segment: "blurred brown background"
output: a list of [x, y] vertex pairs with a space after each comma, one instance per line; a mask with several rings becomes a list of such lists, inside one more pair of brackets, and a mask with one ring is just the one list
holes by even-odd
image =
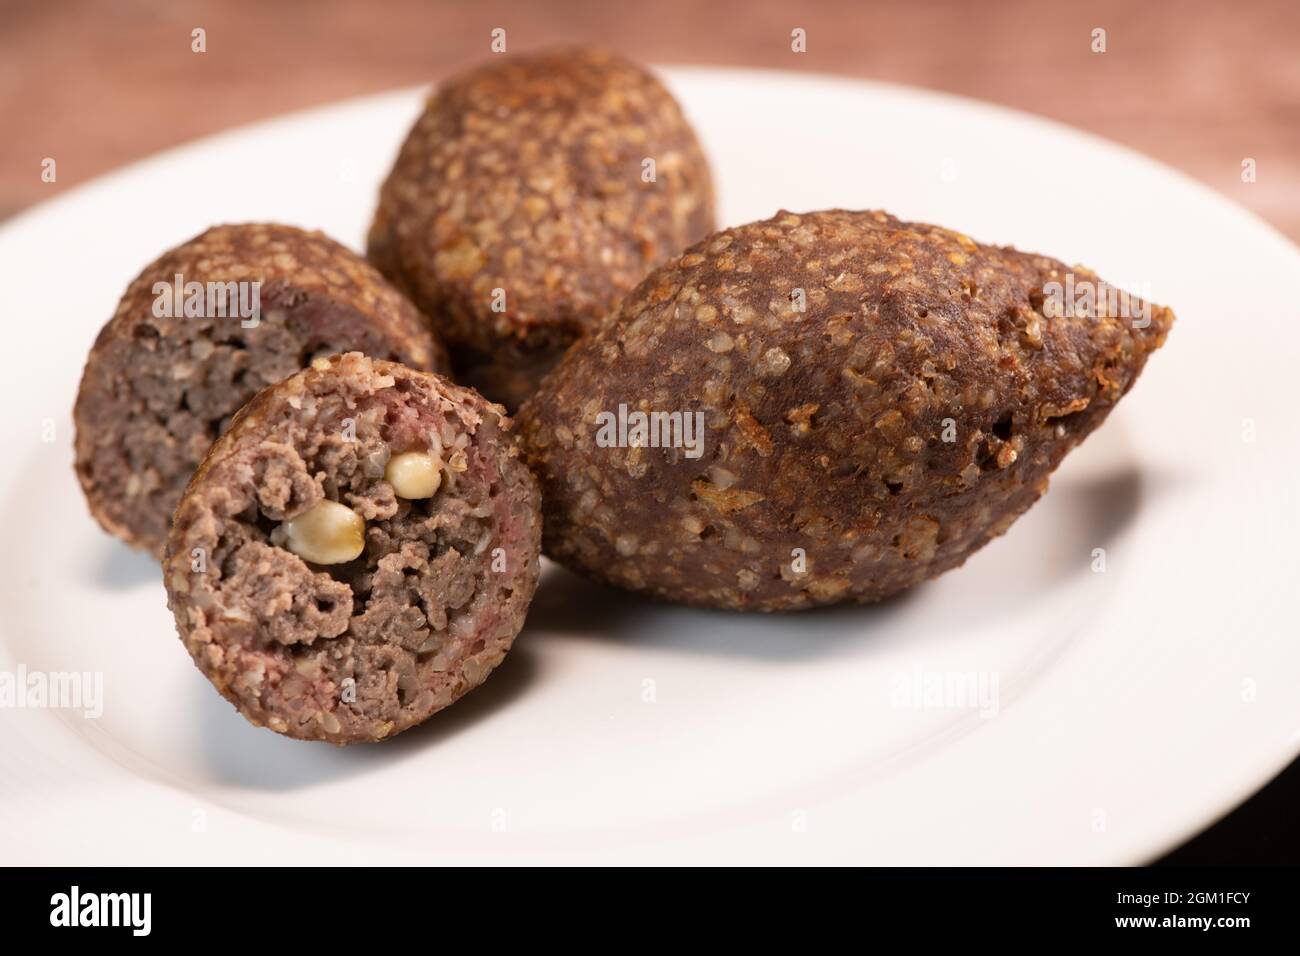
[[[124, 0], [0, 0], [0, 219], [125, 163], [200, 136], [298, 108], [432, 80], [487, 56], [491, 29], [505, 27], [512, 52], [557, 42], [598, 41], [647, 63], [725, 64], [837, 73], [926, 87], [1005, 104], [1094, 132], [1162, 160], [1254, 210], [1295, 240], [1300, 233], [1300, 0], [1074, 0], [811, 2], [672, 0], [629, 2], [486, 0], [415, 2]], [[1300, 765], [1294, 765], [1251, 801], [1163, 862], [1300, 862]], [[807, 30], [807, 54], [790, 52], [790, 31], [797, 26]], [[58, 183], [41, 182], [41, 160], [57, 159]], [[207, 53], [191, 53], [191, 30], [206, 29]], [[1090, 52], [1091, 31], [1107, 30], [1107, 53]], [[1241, 182], [1242, 160], [1257, 162], [1257, 182]]]
[[[813, 2], [670, 0], [631, 2], [488, 0], [309, 2], [162, 0], [0, 0], [0, 126], [8, 143], [0, 156], [0, 218], [129, 161], [202, 135], [299, 108], [399, 86], [424, 83], [487, 56], [490, 30], [505, 27], [512, 51], [562, 41], [598, 40], [644, 62], [746, 65], [845, 74], [927, 87], [1006, 104], [1101, 134], [1173, 165], [1248, 206], [1294, 239], [1300, 239], [1300, 7], [1298, 0], [1150, 0], [1073, 0]], [[42, 183], [40, 162], [47, 155], [58, 161], [58, 183]], [[1090, 52], [1090, 33], [1096, 26], [1107, 30], [1107, 52]], [[807, 30], [807, 54], [790, 52], [790, 30]], [[191, 29], [206, 29], [207, 53], [191, 53]], [[1257, 183], [1241, 183], [1241, 161], [1257, 160]]]

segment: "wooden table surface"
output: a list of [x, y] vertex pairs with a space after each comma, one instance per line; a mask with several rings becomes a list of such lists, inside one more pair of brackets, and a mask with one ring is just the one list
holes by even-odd
[[[220, 3], [191, 0], [0, 0], [0, 124], [7, 146], [0, 154], [0, 219], [124, 163], [193, 138], [298, 108], [430, 80], [486, 57], [491, 29], [505, 27], [512, 51], [558, 42], [598, 40], [642, 62], [747, 65], [854, 75], [942, 90], [1010, 105], [1101, 134], [1173, 165], [1251, 208], [1294, 239], [1300, 239], [1300, 7], [1298, 0], [1148, 0], [1074, 0], [810, 2], [676, 0], [515, 2], [375, 2], [234, 0]], [[797, 26], [807, 31], [807, 53], [791, 53], [790, 32]], [[41, 161], [56, 158], [58, 182], [41, 182]], [[191, 52], [191, 30], [206, 30], [207, 52]], [[1090, 51], [1092, 30], [1106, 29], [1106, 53]], [[1244, 158], [1256, 160], [1257, 182], [1240, 181]]]
[[[560, 42], [599, 41], [643, 62], [758, 66], [859, 76], [946, 91], [1016, 107], [1100, 134], [1175, 166], [1250, 208], [1296, 241], [1300, 232], [1300, 0], [1074, 0], [811, 2], [674, 0], [511, 2], [377, 2], [233, 0], [216, 4], [194, 0], [0, 0], [0, 219], [127, 162], [200, 136], [292, 110], [395, 87], [425, 83], [486, 57], [491, 30], [503, 26], [512, 51]], [[1300, 764], [1295, 764], [1242, 808], [1168, 857], [1165, 862], [1300, 862]], [[789, 35], [796, 26], [807, 31], [807, 53], [792, 54]], [[57, 183], [41, 181], [43, 158], [57, 159]], [[207, 53], [191, 52], [191, 30], [206, 30]], [[1091, 52], [1092, 30], [1106, 29], [1106, 53]], [[1254, 158], [1257, 181], [1242, 183], [1241, 164]]]

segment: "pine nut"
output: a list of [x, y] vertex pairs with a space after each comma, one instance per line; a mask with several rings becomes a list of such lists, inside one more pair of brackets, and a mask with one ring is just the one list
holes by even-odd
[[441, 483], [441, 463], [431, 454], [420, 451], [409, 451], [392, 456], [385, 467], [384, 478], [393, 488], [395, 495], [405, 499], [430, 499], [437, 491]]
[[309, 510], [284, 523], [285, 536], [288, 549], [308, 561], [317, 564], [342, 564], [361, 556], [365, 546], [365, 523], [363, 518], [354, 511], [341, 503], [326, 499], [319, 502]]

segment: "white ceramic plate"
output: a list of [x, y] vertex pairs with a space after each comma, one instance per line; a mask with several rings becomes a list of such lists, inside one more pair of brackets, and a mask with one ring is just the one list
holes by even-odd
[[[7, 331], [0, 458], [0, 672], [102, 672], [104, 710], [97, 720], [61, 708], [0, 710], [0, 859], [10, 863], [600, 861], [624, 862], [1141, 863], [1225, 813], [1291, 759], [1300, 745], [1300, 642], [1296, 642], [1297, 520], [1295, 365], [1300, 354], [1299, 251], [1241, 208], [1149, 159], [1057, 125], [972, 101], [875, 84], [764, 72], [678, 68], [665, 72], [703, 137], [721, 187], [723, 224], [827, 207], [878, 208], [1083, 264], [1175, 308], [1180, 318], [1167, 344], [1107, 424], [1064, 464], [1044, 501], [964, 567], [881, 607], [751, 617], [654, 606], [549, 568], [516, 649], [486, 685], [424, 726], [383, 745], [345, 749], [295, 742], [249, 726], [203, 681], [176, 638], [155, 566], [96, 529], [72, 477], [70, 410], [86, 350], [130, 278], [159, 252], [219, 221], [275, 220], [323, 229], [359, 249], [379, 184], [422, 100], [415, 90], [354, 101], [210, 138], [131, 167], [38, 207], [0, 229], [0, 301]], [[982, 679], [984, 703], [925, 696], [935, 680]]]

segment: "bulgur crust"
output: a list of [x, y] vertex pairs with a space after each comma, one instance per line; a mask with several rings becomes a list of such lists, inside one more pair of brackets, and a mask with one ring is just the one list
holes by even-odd
[[[164, 579], [179, 635], [200, 670], [250, 722], [289, 736], [341, 744], [385, 739], [423, 721], [482, 682], [503, 659], [521, 627], [540, 574], [540, 512], [537, 484], [520, 459], [502, 409], [438, 376], [352, 353], [329, 357], [263, 391], [239, 412], [190, 480], [174, 518], [164, 560]], [[288, 522], [329, 500], [365, 519], [365, 550], [353, 561], [319, 566], [297, 556], [282, 533]], [[442, 483], [432, 497], [408, 501], [396, 494], [385, 467], [392, 456], [431, 450], [446, 464]]]
[[[382, 189], [368, 244], [368, 257], [426, 313], [450, 348], [457, 378], [513, 410], [571, 342], [599, 321], [652, 268], [714, 228], [713, 189], [708, 166], [693, 132], [671, 94], [647, 71], [602, 49], [578, 48], [502, 57], [441, 83], [409, 134]], [[643, 160], [654, 159], [656, 182], [643, 182]], [[504, 290], [504, 311], [492, 309], [494, 289]]]
[[[131, 283], [89, 354], [74, 409], [76, 472], [94, 517], [108, 531], [131, 545], [160, 555], [169, 521], [186, 482], [236, 410], [260, 390], [301, 368], [317, 355], [357, 349], [377, 357], [400, 360], [416, 368], [446, 371], [447, 358], [422, 315], [364, 259], [322, 234], [276, 224], [219, 225], [159, 257]], [[261, 315], [256, 327], [245, 328], [239, 317], [156, 316], [154, 284], [172, 284], [178, 274], [188, 283], [260, 282]]]
[[[937, 226], [901, 222], [885, 213], [836, 211], [789, 214], [713, 234], [648, 277], [598, 330], [575, 345], [518, 415], [525, 454], [543, 486], [546, 554], [571, 567], [619, 586], [692, 605], [761, 610], [796, 609], [842, 601], [874, 602], [954, 567], [1006, 528], [1045, 491], [1050, 473], [1132, 386], [1150, 353], [1163, 343], [1175, 317], [1169, 309], [1151, 305], [1148, 325], [1118, 316], [1106, 301], [1091, 314], [1049, 317], [1044, 287], [1073, 271], [1076, 283], [1101, 283], [1095, 273], [1042, 256], [988, 246]], [[622, 403], [634, 410], [702, 410], [706, 422], [704, 455], [693, 461], [676, 448], [599, 447], [594, 420]], [[802, 289], [806, 312], [795, 311]]]

